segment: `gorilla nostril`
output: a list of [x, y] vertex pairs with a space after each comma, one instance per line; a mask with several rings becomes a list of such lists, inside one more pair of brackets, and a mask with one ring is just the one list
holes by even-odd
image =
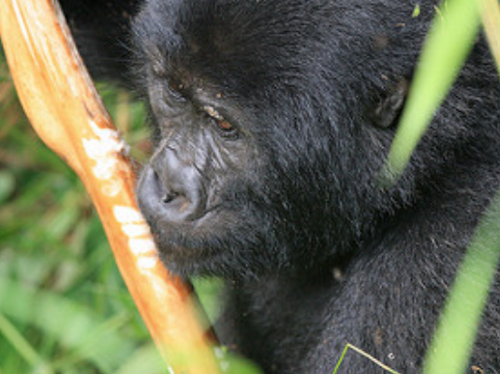
[[179, 213], [183, 213], [188, 210], [192, 204], [192, 202], [189, 198], [184, 195], [180, 194], [176, 192], [171, 192], [166, 194], [162, 199], [162, 203], [170, 210], [176, 211]]
[[179, 196], [178, 194], [174, 192], [170, 192], [170, 193], [165, 194], [162, 199], [162, 201], [164, 204], [168, 204], [172, 202], [174, 200]]

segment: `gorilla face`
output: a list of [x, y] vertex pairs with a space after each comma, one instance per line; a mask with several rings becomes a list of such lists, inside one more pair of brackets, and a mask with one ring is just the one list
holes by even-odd
[[246, 253], [254, 251], [263, 243], [255, 237], [263, 237], [265, 233], [259, 233], [259, 221], [266, 219], [256, 213], [258, 201], [259, 170], [262, 157], [250, 134], [241, 127], [242, 121], [237, 114], [221, 100], [216, 100], [217, 94], [210, 95], [205, 91], [193, 89], [186, 83], [176, 85], [176, 90], [155, 72], [150, 71], [148, 92], [158, 134], [156, 150], [140, 179], [138, 189], [139, 203], [153, 229], [164, 260], [172, 269], [181, 273], [220, 273], [214, 269], [222, 267], [222, 272], [230, 272]]
[[[137, 51], [137, 75], [150, 104], [155, 131], [156, 151], [140, 177], [138, 196], [141, 208], [152, 228], [166, 265], [180, 274], [215, 274], [233, 278], [287, 270], [311, 270], [342, 255], [373, 226], [373, 222], [396, 204], [403, 204], [411, 194], [412, 179], [407, 177], [398, 186], [384, 192], [375, 182], [394, 131], [394, 125], [406, 93], [405, 78], [409, 76], [418, 51], [405, 45], [406, 38], [414, 40], [424, 16], [411, 25], [411, 1], [362, 3], [358, 1], [267, 1], [248, 2], [205, 0], [201, 1], [148, 1], [132, 27]], [[387, 32], [394, 32], [398, 18], [410, 23], [389, 38]], [[358, 11], [360, 4], [373, 10], [374, 16]], [[378, 14], [383, 11], [391, 12], [390, 21]], [[384, 64], [389, 56], [396, 63]]]

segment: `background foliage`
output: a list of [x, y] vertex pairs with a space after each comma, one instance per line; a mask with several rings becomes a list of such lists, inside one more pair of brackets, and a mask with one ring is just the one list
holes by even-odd
[[[164, 366], [123, 283], [114, 261], [100, 222], [82, 185], [74, 173], [40, 141], [29, 125], [16, 98], [5, 62], [0, 55], [0, 374], [19, 373], [164, 373]], [[149, 147], [144, 119], [144, 111], [140, 104], [132, 103], [127, 93], [111, 88], [102, 88], [101, 92], [107, 105], [119, 128], [129, 143], [134, 144], [133, 157], [143, 161]]]

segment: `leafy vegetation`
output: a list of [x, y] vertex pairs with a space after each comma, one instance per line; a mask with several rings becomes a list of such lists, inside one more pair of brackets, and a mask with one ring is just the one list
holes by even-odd
[[[409, 96], [390, 152], [384, 177], [397, 178], [403, 171], [410, 158], [412, 153], [433, 117], [435, 111], [441, 103], [453, 83], [471, 48], [482, 21], [494, 56], [499, 67], [498, 42], [497, 37], [500, 33], [500, 9], [496, 0], [445, 0], [440, 8], [423, 49]], [[500, 240], [497, 235], [498, 225], [500, 221], [500, 192], [478, 227], [458, 272], [425, 360], [424, 374], [457, 374], [465, 372], [482, 314], [500, 259]]]
[[[55, 154], [42, 144], [27, 122], [18, 103], [4, 62], [0, 59], [0, 373], [165, 373], [165, 367], [123, 283], [115, 264], [100, 222], [82, 185], [76, 176]], [[145, 110], [138, 104], [131, 103], [128, 95], [119, 90], [106, 88], [101, 90], [105, 101], [121, 131], [130, 143], [134, 144], [133, 157], [143, 161], [148, 148], [147, 129], [143, 126]]]

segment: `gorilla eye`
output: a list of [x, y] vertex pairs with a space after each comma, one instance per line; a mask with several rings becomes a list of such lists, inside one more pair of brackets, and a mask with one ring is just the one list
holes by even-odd
[[181, 92], [182, 92], [183, 86], [182, 84], [176, 84], [169, 81], [167, 83], [167, 90], [170, 97], [178, 101], [185, 101], [185, 98]]
[[236, 134], [236, 130], [234, 126], [228, 121], [216, 110], [213, 107], [209, 106], [205, 106], [203, 109], [208, 115], [211, 119], [213, 119], [218, 129], [223, 135], [228, 136], [232, 136]]
[[234, 131], [234, 129], [232, 125], [228, 122], [225, 120], [216, 120], [217, 124], [219, 129], [225, 132], [230, 132]]

